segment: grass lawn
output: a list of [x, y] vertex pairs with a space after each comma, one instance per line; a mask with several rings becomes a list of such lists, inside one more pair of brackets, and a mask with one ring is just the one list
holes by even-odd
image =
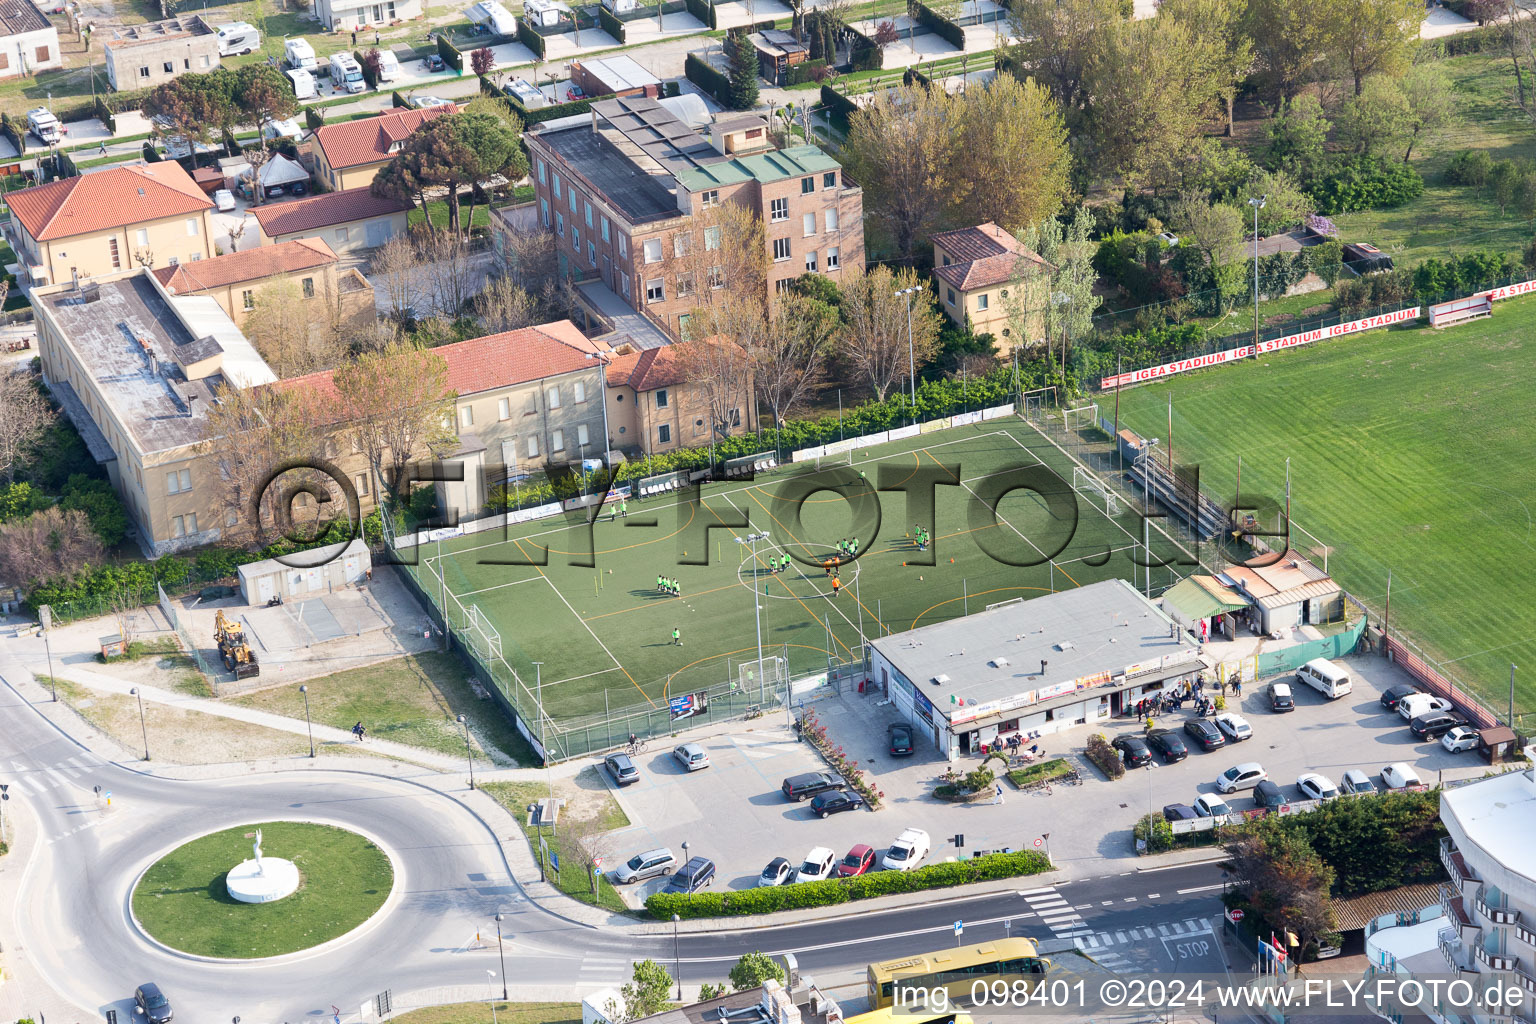
[[[440, 229], [447, 229], [449, 222], [449, 210], [446, 202], [442, 200], [429, 201], [427, 207], [434, 225]], [[490, 208], [484, 203], [476, 205], [470, 227], [488, 227], [490, 223]], [[414, 205], [408, 213], [408, 224], [412, 226], [423, 223], [426, 217], [419, 205]], [[461, 225], [464, 218], [469, 216], [467, 200], [461, 200], [460, 205]]]
[[[566, 754], [603, 749], [633, 732], [659, 737], [672, 731], [668, 699], [709, 689], [712, 714], [727, 715], [774, 696], [759, 679], [753, 592], [760, 592], [764, 669], [783, 664], [798, 677], [858, 658], [862, 639], [960, 616], [999, 602], [1132, 574], [1133, 522], [1109, 520], [1085, 501], [1071, 534], [1033, 492], [1015, 491], [1002, 498], [995, 521], [973, 495], [1006, 471], [1045, 464], [1071, 484], [1072, 466], [1048, 441], [1017, 419], [997, 419], [975, 426], [941, 430], [862, 451], [841, 471], [864, 484], [852, 487], [864, 502], [856, 523], [849, 502], [812, 484], [803, 503], [794, 496], [817, 467], [803, 462], [757, 479], [709, 485], [697, 506], [668, 497], [632, 502], [625, 520], [600, 516], [592, 526], [555, 518], [444, 542], [442, 567], [456, 629], [472, 604], [498, 632], [504, 661], [491, 661], [495, 679], [534, 720], [538, 697], [559, 731], [550, 738]], [[918, 470], [943, 476], [932, 513], [921, 513], [935, 543], [920, 553], [909, 535], [914, 521], [902, 491], [873, 491], [882, 469], [895, 480], [910, 479]], [[841, 538], [860, 537], [860, 558], [842, 570], [837, 594], [820, 565]], [[439, 593], [437, 550], [432, 546], [415, 553], [414, 570], [428, 596]], [[772, 536], [756, 550], [734, 542], [746, 522]], [[656, 592], [658, 573], [680, 580], [681, 598]], [[790, 570], [770, 574], [767, 558], [792, 557]]]
[[246, 837], [258, 826], [242, 826], [201, 837], [176, 849], [149, 868], [134, 890], [131, 908], [146, 932], [171, 948], [207, 956], [236, 959], [267, 957], [309, 948], [351, 931], [378, 911], [390, 893], [394, 873], [385, 853], [357, 833], [323, 825], [293, 822], [261, 823], [264, 855], [293, 861], [303, 877], [297, 892], [268, 904], [244, 904], [230, 897], [225, 887], [225, 873], [252, 856], [252, 840]]
[[1008, 777], [1019, 789], [1034, 784], [1068, 776], [1074, 771], [1072, 765], [1064, 759], [1059, 758], [1029, 765], [1007, 771]]
[[[592, 882], [579, 855], [573, 834], [601, 834], [625, 827], [631, 822], [608, 791], [597, 767], [587, 767], [572, 780], [555, 785], [555, 796], [567, 801], [555, 833], [543, 829], [543, 838], [560, 862], [560, 875], [549, 874], [549, 878], [560, 891], [583, 902], [616, 912], [629, 911], [606, 878], [598, 880], [598, 898], [593, 897]], [[536, 860], [544, 860], [539, 841], [541, 830], [527, 826], [527, 806], [549, 796], [548, 784], [540, 782], [491, 782], [480, 787], [510, 812], [528, 839]], [[605, 868], [614, 866], [611, 853], [605, 860]]]
[[[455, 718], [462, 713], [467, 717], [477, 756], [503, 766], [532, 763], [534, 758], [525, 741], [492, 702], [477, 700], [468, 684], [468, 675], [459, 659], [436, 651], [404, 657], [307, 681], [310, 713], [315, 722], [348, 730], [361, 719], [372, 738], [385, 739], [452, 755], [464, 755], [464, 736]], [[231, 698], [230, 702], [304, 720], [304, 697], [294, 685]]]
[[[1522, 568], [1536, 541], [1536, 460], [1530, 456], [1530, 392], [1536, 384], [1536, 299], [1501, 301], [1490, 318], [1444, 331], [1404, 327], [1310, 345], [1243, 364], [1184, 375], [1122, 393], [1121, 420], [1145, 435], [1166, 437], [1169, 394], [1173, 396], [1175, 459], [1200, 466], [1202, 488], [1212, 495], [1231, 495], [1241, 455], [1243, 493], [1283, 500], [1286, 460], [1290, 460], [1293, 520], [1330, 548], [1329, 568], [1344, 586], [1379, 614], [1385, 609], [1388, 571], [1392, 572], [1391, 627], [1427, 646], [1457, 681], [1481, 693], [1496, 710], [1507, 707], [1509, 664], [1536, 665], [1536, 575]], [[1536, 676], [1517, 672], [1517, 711], [1536, 712]], [[1296, 546], [1322, 560], [1313, 540], [1297, 535]]]
[[[581, 1003], [522, 1003], [497, 1001], [495, 1005], [495, 1024], [580, 1024], [582, 1017]], [[391, 1020], [397, 1024], [493, 1024], [493, 1015], [490, 1002], [477, 1001], [424, 1008], [395, 1015]]]

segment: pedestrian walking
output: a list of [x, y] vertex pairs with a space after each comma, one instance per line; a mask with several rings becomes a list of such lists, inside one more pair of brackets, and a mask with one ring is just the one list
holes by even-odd
[[1236, 679], [1234, 682], [1234, 690], [1237, 697], [1242, 697], [1242, 684], [1240, 679]]
[[673, 592], [674, 596], [681, 597], [680, 581], [674, 580], [673, 583]]
[[99, 154], [104, 155], [107, 153], [106, 144], [105, 140], [102, 140], [99, 146]]
[[352, 728], [352, 732], [358, 742], [362, 742], [364, 733], [364, 728], [360, 720]]
[[656, 588], [658, 592], [664, 592], [664, 577], [658, 573], [656, 580]]
[[679, 628], [675, 627], [674, 628], [671, 635], [672, 639], [672, 644], [676, 646], [682, 646], [680, 638], [680, 632]]
[[996, 783], [995, 786], [994, 798], [993, 805], [1001, 805], [1005, 803], [1003, 789], [1000, 783]]

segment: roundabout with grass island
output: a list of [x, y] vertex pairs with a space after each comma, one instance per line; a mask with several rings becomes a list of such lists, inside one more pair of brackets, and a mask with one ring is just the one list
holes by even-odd
[[279, 956], [312, 948], [352, 932], [380, 911], [393, 890], [395, 873], [390, 857], [373, 841], [354, 831], [320, 823], [265, 820], [197, 837], [161, 855], [139, 876], [130, 899], [132, 916], [143, 934], [169, 949], [199, 957], [245, 960]]

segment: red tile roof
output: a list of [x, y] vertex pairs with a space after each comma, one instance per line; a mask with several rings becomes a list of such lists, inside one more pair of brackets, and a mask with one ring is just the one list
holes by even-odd
[[410, 204], [395, 199], [376, 197], [365, 187], [323, 194], [296, 201], [284, 201], [251, 208], [249, 212], [257, 219], [263, 233], [270, 238], [332, 226], [403, 211], [410, 208]]
[[254, 281], [329, 265], [338, 261], [338, 257], [326, 242], [317, 238], [304, 238], [231, 253], [205, 260], [154, 269], [151, 273], [174, 294], [185, 295], [243, 282]]
[[387, 161], [392, 157], [390, 146], [407, 138], [425, 123], [440, 116], [457, 112], [456, 104], [451, 104], [422, 110], [398, 108], [375, 117], [321, 126], [313, 135], [330, 167], [339, 170]]
[[670, 346], [627, 353], [613, 358], [607, 368], [606, 380], [609, 386], [627, 386], [638, 392], [643, 392], [683, 383], [688, 379], [687, 375], [679, 366], [675, 351]]
[[[601, 365], [585, 355], [596, 349], [572, 321], [563, 320], [442, 346], [431, 350], [446, 360], [449, 388], [461, 397], [591, 368]], [[320, 372], [276, 382], [274, 388], [308, 390], [318, 406], [333, 412], [331, 422], [339, 422], [343, 410], [331, 371]]]
[[[933, 236], [932, 240], [953, 262], [935, 268], [934, 273], [940, 280], [963, 291], [1005, 283], [1022, 272], [1044, 270], [1048, 265], [1039, 256], [1028, 249], [1009, 233], [994, 223], [988, 222], [978, 226], [946, 232]], [[1029, 262], [1023, 267], [1017, 266], [1021, 259]]]
[[67, 238], [211, 209], [214, 204], [177, 162], [165, 160], [151, 165], [135, 165], [90, 173], [12, 192], [6, 197], [15, 218], [36, 241]]

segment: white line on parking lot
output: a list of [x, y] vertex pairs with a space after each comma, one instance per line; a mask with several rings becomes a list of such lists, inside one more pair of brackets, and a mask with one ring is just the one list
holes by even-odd
[[1150, 894], [1149, 893], [1147, 898], [1151, 899], [1160, 898], [1161, 893], [1154, 893]]
[[1124, 898], [1124, 902], [1133, 902], [1137, 901], [1137, 897], [1128, 897]]
[[1114, 900], [1105, 900], [1101, 902], [1101, 906], [1109, 906], [1113, 905]]
[[1214, 884], [1205, 886], [1177, 890], [1177, 895], [1184, 895], [1214, 890], [1224, 887], [1220, 884]]

